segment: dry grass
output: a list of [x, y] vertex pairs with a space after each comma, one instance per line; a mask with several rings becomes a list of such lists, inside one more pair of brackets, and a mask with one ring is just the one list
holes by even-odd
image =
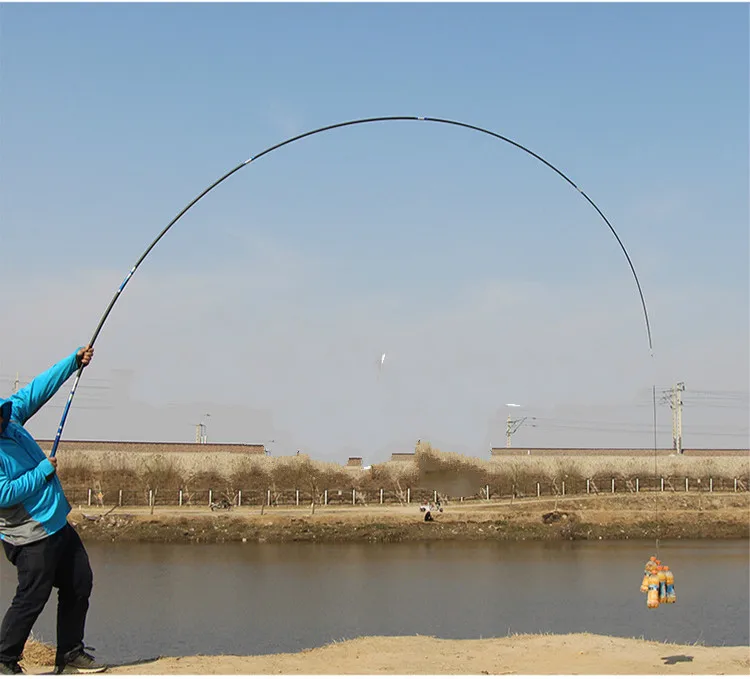
[[432, 489], [445, 496], [452, 497], [472, 497], [489, 481], [485, 462], [477, 458], [472, 458], [451, 452], [442, 452], [434, 448], [428, 443], [420, 443], [417, 447], [415, 462], [418, 474], [416, 487], [423, 489]]
[[528, 456], [494, 456], [488, 460], [438, 450], [425, 441], [418, 445], [413, 461], [377, 463], [367, 470], [348, 468], [335, 463], [315, 461], [305, 455], [282, 457], [254, 456], [233, 453], [206, 455], [168, 453], [133, 455], [114, 453], [106, 457], [83, 454], [68, 453], [61, 459], [59, 474], [73, 502], [86, 501], [87, 489], [92, 488], [99, 504], [106, 505], [117, 502], [119, 489], [124, 489], [124, 503], [146, 504], [151, 490], [159, 504], [174, 504], [181, 488], [186, 504], [207, 504], [209, 489], [218, 498], [236, 499], [241, 490], [244, 504], [265, 504], [270, 499], [271, 504], [287, 504], [295, 500], [295, 491], [299, 491], [301, 502], [322, 503], [326, 489], [329, 503], [352, 502], [352, 488], [358, 502], [378, 502], [381, 489], [387, 502], [420, 501], [430, 499], [435, 491], [445, 497], [486, 499], [488, 495], [510, 497], [586, 493], [586, 480], [591, 478], [599, 489], [608, 489], [613, 478], [619, 491], [634, 486], [637, 478], [643, 490], [657, 487], [662, 476], [667, 484], [684, 489], [684, 478], [689, 478], [690, 489], [707, 489], [711, 477], [716, 490], [731, 490], [735, 477], [750, 484], [750, 457], [649, 457], [575, 456], [556, 457]]
[[54, 646], [37, 639], [32, 634], [27, 641], [23, 651], [23, 658], [21, 662], [22, 666], [53, 666], [55, 662], [55, 655], [56, 651]]
[[612, 476], [619, 478], [653, 477], [656, 469], [659, 475], [668, 476], [698, 478], [746, 478], [750, 473], [750, 457], [685, 457], [677, 456], [659, 457], [655, 462], [653, 457], [612, 456], [585, 456], [541, 457], [533, 456], [494, 456], [488, 464], [496, 468], [508, 468], [513, 465], [534, 471], [536, 475], [554, 475], [561, 467], [575, 470], [577, 474], [585, 478], [592, 478], [598, 476]]

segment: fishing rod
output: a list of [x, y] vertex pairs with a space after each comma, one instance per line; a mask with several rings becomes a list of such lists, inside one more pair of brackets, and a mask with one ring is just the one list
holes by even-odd
[[[164, 228], [145, 250], [127, 274], [112, 298], [100, 319], [88, 345], [93, 346], [103, 326], [125, 287], [141, 264], [157, 244], [183, 215], [211, 191], [237, 172], [251, 163], [283, 147], [308, 137], [341, 128], [374, 123], [404, 121], [427, 122], [453, 126], [479, 132], [509, 144], [530, 155], [551, 169], [583, 196], [586, 201], [593, 207], [606, 224], [618, 243], [627, 261], [636, 283], [643, 311], [650, 353], [653, 357], [653, 348], [650, 324], [642, 288], [631, 259], [622, 241], [610, 222], [595, 202], [564, 173], [544, 158], [516, 141], [490, 130], [463, 122], [448, 119], [423, 116], [382, 116], [340, 122], [315, 129], [289, 138], [265, 149], [237, 165], [207, 187], [187, 204]], [[70, 393], [66, 402], [50, 455], [55, 456], [67, 417], [84, 368], [82, 365], [77, 373]]]

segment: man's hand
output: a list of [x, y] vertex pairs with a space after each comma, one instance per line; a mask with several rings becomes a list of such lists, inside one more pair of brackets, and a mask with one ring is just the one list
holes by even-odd
[[77, 359], [79, 366], [85, 367], [89, 364], [93, 356], [94, 348], [90, 346], [87, 346], [77, 351]]
[[55, 471], [54, 471], [45, 478], [49, 479], [56, 473], [57, 463], [58, 462], [56, 457], [51, 457], [47, 456], [49, 457], [47, 458], [52, 465], [55, 469]]

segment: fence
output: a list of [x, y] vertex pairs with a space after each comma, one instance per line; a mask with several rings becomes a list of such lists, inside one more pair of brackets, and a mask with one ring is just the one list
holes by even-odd
[[589, 478], [500, 484], [481, 487], [475, 495], [448, 498], [434, 490], [410, 488], [400, 491], [390, 489], [362, 490], [354, 488], [342, 489], [326, 489], [315, 492], [308, 490], [240, 490], [236, 491], [168, 489], [120, 489], [115, 492], [103, 492], [89, 488], [73, 486], [65, 489], [68, 499], [73, 505], [164, 506], [208, 506], [225, 500], [234, 506], [298, 506], [315, 504], [327, 506], [346, 506], [388, 504], [421, 504], [436, 500], [456, 502], [483, 501], [530, 497], [555, 497], [621, 493], [676, 492], [749, 492], [750, 478], [696, 478], [687, 477], [657, 477], [639, 478], [595, 477]]

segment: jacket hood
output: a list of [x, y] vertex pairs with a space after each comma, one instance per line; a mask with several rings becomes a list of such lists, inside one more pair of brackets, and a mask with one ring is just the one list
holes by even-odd
[[9, 421], [10, 421], [12, 406], [12, 401], [5, 399], [7, 400], [0, 401], [0, 434], [4, 433]]

